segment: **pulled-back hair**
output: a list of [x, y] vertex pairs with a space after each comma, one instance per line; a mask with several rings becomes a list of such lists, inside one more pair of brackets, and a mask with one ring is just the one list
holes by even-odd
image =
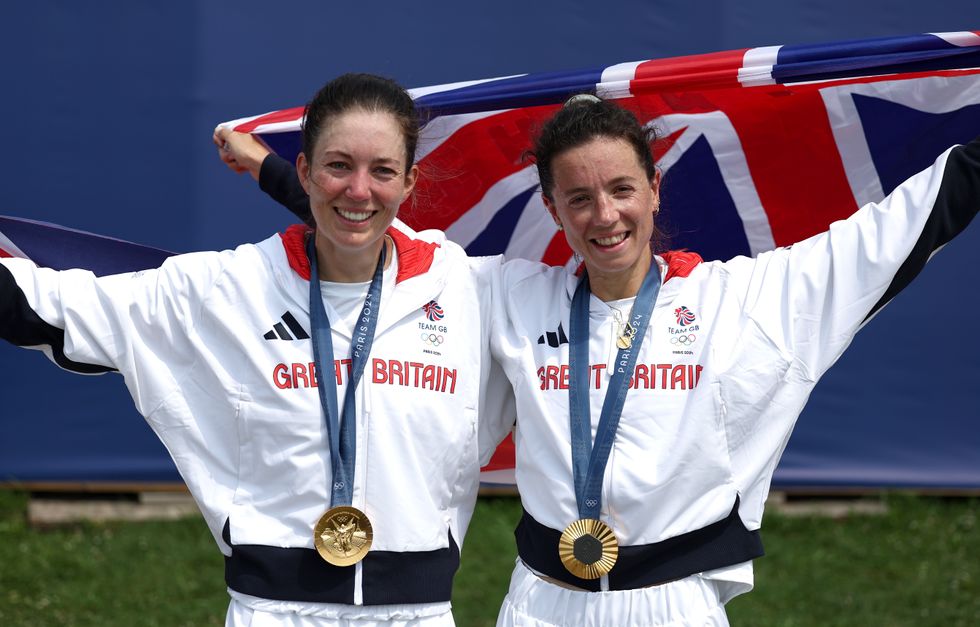
[[611, 102], [601, 100], [591, 95], [582, 94], [573, 97], [544, 124], [531, 152], [537, 168], [542, 192], [548, 199], [553, 201], [554, 178], [552, 168], [554, 158], [565, 151], [579, 146], [599, 137], [624, 140], [633, 148], [640, 164], [651, 182], [655, 176], [656, 168], [650, 146], [656, 139], [655, 130], [642, 127], [631, 112]]
[[303, 151], [308, 162], [312, 164], [315, 143], [325, 125], [329, 124], [333, 118], [352, 110], [362, 110], [370, 112], [387, 112], [394, 116], [401, 128], [406, 150], [406, 174], [414, 163], [419, 133], [419, 121], [412, 98], [401, 86], [389, 79], [366, 73], [348, 73], [334, 79], [322, 87], [305, 107], [302, 133]]

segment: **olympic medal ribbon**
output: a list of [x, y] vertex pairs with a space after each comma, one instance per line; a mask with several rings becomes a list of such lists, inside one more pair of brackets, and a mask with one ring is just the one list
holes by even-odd
[[634, 301], [628, 323], [636, 333], [631, 342], [619, 344], [612, 377], [604, 398], [594, 444], [591, 437], [591, 418], [589, 388], [589, 341], [590, 337], [589, 310], [591, 292], [587, 272], [583, 276], [572, 298], [569, 331], [570, 375], [569, 386], [569, 417], [573, 476], [579, 519], [567, 527], [559, 542], [559, 555], [566, 568], [576, 576], [587, 579], [595, 579], [607, 574], [615, 563], [619, 546], [612, 530], [599, 520], [603, 477], [624, 404], [629, 384], [661, 284], [659, 266], [653, 261]]
[[386, 248], [383, 243], [376, 269], [353, 333], [351, 345], [351, 370], [345, 394], [343, 412], [338, 419], [338, 410], [335, 377], [331, 376], [334, 364], [330, 322], [323, 303], [314, 238], [310, 236], [307, 248], [311, 268], [310, 285], [310, 310], [314, 356], [320, 400], [327, 426], [331, 457], [332, 485], [330, 507], [351, 505], [356, 451], [356, 420], [355, 391], [369, 356], [374, 337], [380, 304]]

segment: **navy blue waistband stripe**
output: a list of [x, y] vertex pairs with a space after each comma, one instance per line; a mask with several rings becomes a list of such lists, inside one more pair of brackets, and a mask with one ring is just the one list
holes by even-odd
[[[747, 531], [738, 514], [738, 498], [728, 517], [705, 527], [650, 545], [620, 546], [617, 562], [608, 576], [610, 590], [629, 590], [668, 582], [695, 574], [744, 562], [765, 555], [759, 531]], [[565, 569], [558, 555], [558, 543], [562, 532], [543, 526], [525, 510], [515, 533], [520, 557], [531, 568], [544, 575], [586, 590], [599, 591], [599, 580], [587, 580], [576, 577]]]
[[[354, 604], [354, 567], [337, 567], [325, 562], [313, 548], [285, 548], [260, 545], [235, 545], [230, 542], [229, 525], [226, 521], [222, 536], [232, 549], [232, 555], [225, 558], [225, 579], [229, 588], [242, 593], [267, 599], [302, 602]], [[370, 551], [362, 562], [362, 589], [364, 605], [377, 605], [445, 602], [451, 599], [453, 577], [459, 566], [459, 549], [450, 532], [448, 548], [422, 552]]]

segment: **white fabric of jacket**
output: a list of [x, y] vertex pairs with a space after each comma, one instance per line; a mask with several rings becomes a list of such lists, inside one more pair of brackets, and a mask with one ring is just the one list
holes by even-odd
[[[84, 270], [51, 271], [21, 259], [1, 259], [30, 307], [44, 322], [64, 331], [64, 356], [76, 363], [102, 366], [120, 371], [139, 411], [165, 445], [202, 512], [222, 553], [231, 553], [221, 533], [228, 520], [231, 543], [313, 548], [312, 526], [329, 506], [330, 458], [326, 426], [312, 372], [312, 343], [309, 339], [265, 337], [288, 311], [309, 336], [309, 268], [300, 226], [285, 233], [228, 251], [185, 254], [168, 259], [159, 269], [99, 278]], [[436, 231], [416, 233], [398, 221], [389, 231], [397, 248], [398, 278], [384, 297], [369, 361], [357, 390], [357, 451], [352, 504], [369, 515], [374, 531], [372, 551], [430, 551], [447, 547], [449, 532], [461, 544], [476, 501], [480, 464], [486, 462], [509, 427], [505, 421], [479, 423], [480, 414], [502, 415], [508, 392], [489, 387], [491, 365], [487, 340], [490, 308], [488, 275], [500, 259], [467, 259], [463, 250]], [[333, 375], [342, 379], [337, 395], [341, 408], [346, 386], [351, 332], [328, 305], [335, 359], [344, 361]]]

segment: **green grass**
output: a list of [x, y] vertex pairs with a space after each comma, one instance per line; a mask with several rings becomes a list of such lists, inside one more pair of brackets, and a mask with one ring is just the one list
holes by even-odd
[[882, 516], [853, 516], [841, 521], [809, 517], [800, 519], [768, 514], [762, 527], [767, 556], [756, 562], [756, 590], [731, 602], [728, 607], [732, 625], [761, 625], [787, 627], [826, 625], [839, 626], [980, 626], [980, 500], [920, 498], [904, 495], [888, 496], [889, 514]]
[[[791, 518], [768, 514], [763, 528], [768, 556], [756, 562], [756, 590], [728, 605], [733, 626], [969, 626], [980, 624], [980, 499], [950, 500], [893, 495], [888, 497], [889, 513], [883, 516], [852, 516], [842, 521], [819, 518]], [[176, 522], [91, 524], [39, 531], [26, 526], [26, 495], [0, 491], [0, 626], [145, 626], [222, 625], [227, 601], [223, 583], [222, 561], [204, 524], [196, 518]], [[505, 592], [514, 557], [512, 530], [521, 510], [514, 498], [481, 499], [464, 548], [463, 566], [456, 582], [454, 600], [456, 622], [462, 627], [493, 626], [497, 607]]]

